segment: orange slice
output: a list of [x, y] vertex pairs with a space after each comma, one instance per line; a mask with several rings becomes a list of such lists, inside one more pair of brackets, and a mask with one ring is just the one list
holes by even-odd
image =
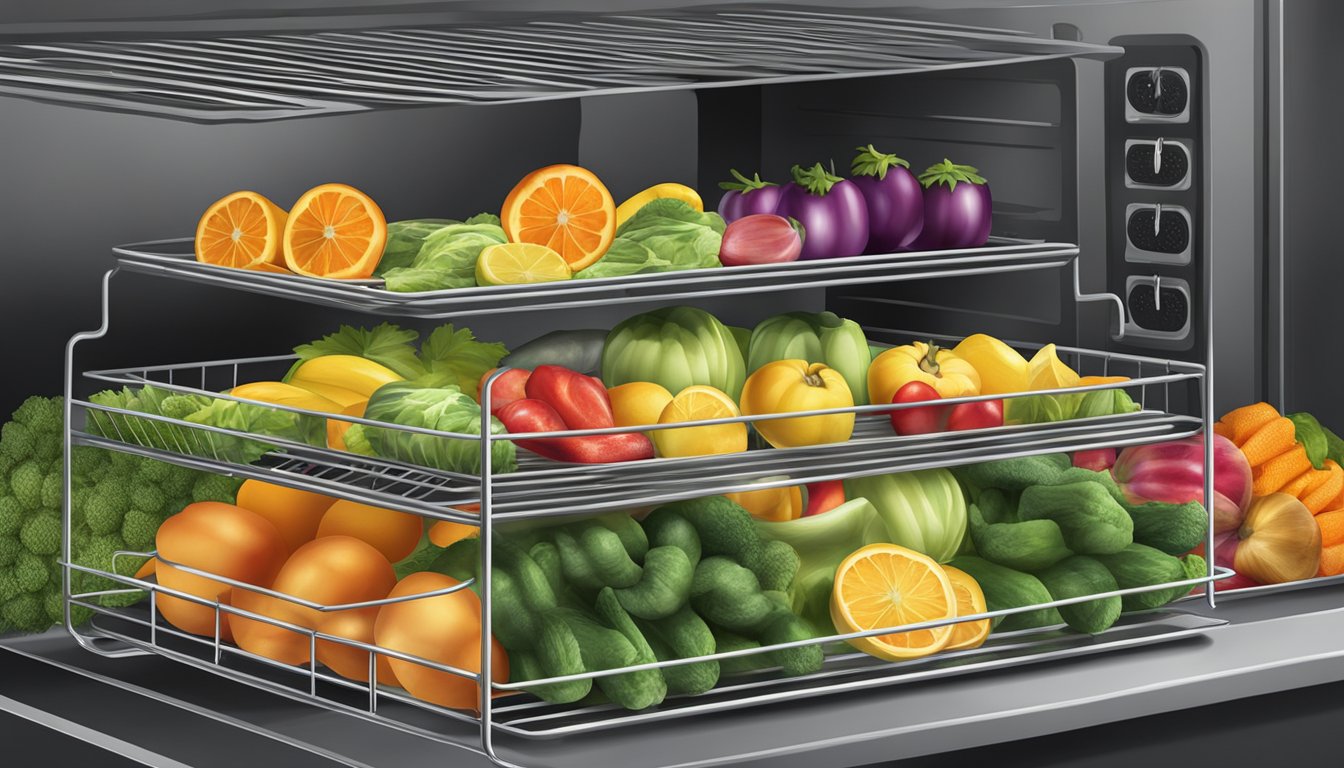
[[616, 207], [610, 192], [592, 172], [578, 166], [561, 164], [541, 168], [525, 176], [506, 197], [500, 215], [503, 227], [510, 241], [544, 245], [559, 253], [575, 273], [592, 264], [604, 255], [616, 235]]
[[[987, 612], [987, 603], [979, 584], [968, 573], [949, 566], [942, 567], [951, 582], [956, 599], [957, 616], [965, 616]], [[947, 650], [976, 648], [983, 644], [990, 631], [991, 623], [988, 619], [955, 624]]]
[[[847, 556], [837, 569], [830, 606], [831, 619], [841, 634], [953, 618], [957, 613], [957, 600], [950, 578], [941, 566], [926, 555], [895, 544], [870, 544]], [[954, 625], [848, 640], [852, 646], [875, 657], [893, 661], [924, 657], [945, 649], [953, 639]]]
[[195, 251], [197, 260], [204, 263], [235, 268], [257, 269], [262, 265], [279, 265], [282, 261], [281, 239], [287, 220], [286, 212], [267, 198], [255, 192], [239, 191], [225, 197], [211, 205], [202, 216], [198, 223], [195, 240]]
[[283, 234], [285, 265], [292, 271], [304, 275], [336, 279], [355, 279], [366, 278], [372, 275], [382, 255], [387, 233], [386, 220], [380, 208], [365, 194], [347, 185], [333, 183], [320, 185], [304, 193], [291, 209]]
[[[748, 446], [748, 431], [745, 423], [738, 422], [704, 426], [648, 431], [659, 456], [663, 458], [726, 454], [746, 451]], [[736, 403], [724, 392], [708, 385], [692, 385], [682, 390], [665, 407], [659, 417], [658, 424], [666, 424], [739, 417], [741, 413]]]

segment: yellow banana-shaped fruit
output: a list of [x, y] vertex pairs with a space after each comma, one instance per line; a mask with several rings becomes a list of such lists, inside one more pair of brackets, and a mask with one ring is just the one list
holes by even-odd
[[631, 197], [616, 208], [616, 221], [618, 227], [637, 212], [642, 207], [655, 199], [666, 198], [678, 199], [690, 205], [694, 210], [703, 212], [703, 201], [695, 190], [685, 185], [677, 183], [660, 183], [644, 190]]
[[327, 413], [338, 413], [343, 409], [340, 404], [307, 389], [277, 381], [263, 381], [239, 385], [228, 392], [231, 396], [274, 404]]
[[331, 386], [343, 388], [368, 398], [382, 385], [405, 380], [401, 376], [380, 364], [362, 357], [351, 355], [325, 355], [305, 361], [295, 372], [290, 381], [301, 381], [304, 388], [311, 384]]
[[369, 400], [368, 396], [359, 393], [345, 387], [310, 381], [295, 377], [288, 382], [290, 385], [307, 390], [339, 404], [343, 409], [358, 405], [362, 407]]

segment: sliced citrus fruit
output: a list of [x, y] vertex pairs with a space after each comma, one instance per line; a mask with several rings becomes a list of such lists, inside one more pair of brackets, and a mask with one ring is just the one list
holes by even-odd
[[[649, 431], [649, 435], [660, 457], [684, 457], [742, 452], [747, 449], [747, 428], [745, 423], [728, 423], [715, 425]], [[679, 392], [663, 410], [658, 420], [658, 424], [666, 424], [736, 417], [742, 416], [735, 402], [726, 393], [708, 385], [692, 385]]]
[[[952, 618], [957, 614], [956, 596], [950, 579], [942, 567], [926, 555], [895, 544], [870, 544], [852, 553], [837, 568], [830, 606], [831, 617], [835, 627], [843, 633], [858, 632]], [[914, 659], [933, 654], [947, 647], [953, 636], [954, 624], [939, 627], [848, 640], [852, 646], [873, 656], [888, 660]]]
[[479, 285], [500, 285], [537, 283], [571, 279], [572, 273], [569, 266], [561, 255], [547, 246], [528, 243], [503, 243], [489, 246], [482, 250], [476, 262], [475, 278]]
[[371, 276], [381, 258], [387, 234], [386, 220], [380, 208], [365, 194], [347, 185], [331, 183], [317, 186], [304, 193], [294, 205], [284, 228], [283, 240], [285, 265], [293, 272], [310, 276], [337, 279], [359, 279]]
[[195, 251], [197, 260], [205, 263], [236, 268], [256, 268], [260, 265], [279, 265], [283, 260], [281, 242], [287, 218], [286, 212], [267, 198], [255, 192], [239, 191], [225, 197], [211, 205], [201, 217], [196, 230]]
[[[955, 596], [958, 616], [965, 616], [983, 613], [987, 611], [986, 599], [978, 583], [968, 573], [949, 566], [942, 567], [951, 582]], [[947, 650], [976, 648], [983, 644], [990, 631], [991, 623], [988, 619], [955, 624]]]
[[1048, 344], [1037, 351], [1029, 363], [1029, 378], [1028, 385], [1030, 390], [1042, 390], [1072, 387], [1077, 386], [1080, 379], [1080, 375], [1059, 359], [1055, 344]]
[[665, 408], [673, 399], [672, 394], [665, 388], [657, 383], [636, 381], [627, 383], [608, 389], [608, 394], [612, 407], [616, 427], [627, 427], [657, 424]]
[[574, 165], [560, 164], [541, 168], [525, 176], [506, 197], [500, 216], [503, 228], [511, 241], [544, 245], [559, 253], [575, 273], [596, 262], [607, 250], [615, 236], [616, 222], [616, 206], [610, 193], [593, 172]]

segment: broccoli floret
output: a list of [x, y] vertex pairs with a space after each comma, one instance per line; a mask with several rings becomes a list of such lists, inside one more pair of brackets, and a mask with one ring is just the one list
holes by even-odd
[[61, 398], [57, 397], [50, 398], [35, 396], [27, 399], [13, 412], [13, 421], [26, 425], [37, 434], [55, 434], [60, 432], [62, 428], [63, 412], [63, 403]]
[[145, 459], [141, 464], [138, 471], [138, 475], [145, 480], [160, 486], [175, 469], [174, 465], [164, 462], [151, 459]]
[[207, 401], [200, 397], [185, 395], [173, 395], [163, 399], [160, 405], [160, 412], [163, 416], [175, 419], [183, 420], [202, 409]]
[[9, 422], [0, 427], [0, 452], [16, 464], [31, 458], [35, 452], [35, 441], [33, 432], [24, 424], [16, 422]]
[[0, 537], [0, 569], [5, 569], [12, 565], [17, 559], [20, 553], [24, 551], [23, 545], [17, 537], [10, 536]]
[[160, 463], [170, 471], [159, 483], [159, 487], [171, 498], [177, 500], [185, 499], [190, 500], [191, 492], [197, 479], [201, 473], [182, 467], [164, 463]]
[[132, 509], [125, 517], [121, 531], [122, 538], [128, 550], [145, 551], [152, 548], [155, 540], [155, 536], [160, 523], [159, 519], [151, 513], [138, 509]]
[[192, 500], [196, 502], [209, 501], [214, 501], [226, 503], [234, 503], [240, 481], [226, 476], [206, 473], [201, 476], [195, 483], [192, 490]]
[[37, 510], [40, 506], [42, 493], [42, 486], [46, 473], [41, 464], [35, 460], [30, 460], [16, 466], [10, 476], [11, 489], [14, 496], [25, 510]]
[[49, 575], [46, 563], [42, 558], [28, 552], [24, 552], [19, 555], [14, 568], [15, 579], [21, 592], [35, 592], [40, 590], [48, 583]]
[[42, 509], [59, 510], [63, 496], [64, 486], [63, 474], [59, 471], [47, 475], [43, 482], [41, 489], [40, 505]]
[[17, 499], [11, 495], [0, 497], [0, 536], [15, 536], [22, 526], [25, 516], [23, 508]]
[[48, 627], [47, 614], [41, 595], [31, 593], [18, 596], [0, 606], [0, 616], [10, 625], [21, 632], [39, 632], [44, 630]]
[[0, 605], [2, 605], [23, 592], [20, 587], [15, 573], [11, 570], [0, 571]]
[[94, 534], [109, 534], [120, 530], [123, 520], [130, 507], [130, 495], [126, 483], [119, 478], [113, 477], [96, 486], [85, 510], [84, 521]]
[[[127, 548], [118, 536], [96, 536], [89, 543], [86, 549], [77, 555], [76, 561], [83, 565], [125, 576], [132, 576], [144, 562], [145, 558], [118, 557], [114, 568], [113, 557], [116, 552]], [[125, 607], [136, 603], [145, 598], [146, 594], [139, 590], [124, 593], [100, 596], [98, 600], [100, 604], [110, 607]], [[81, 586], [82, 590], [92, 591], [97, 590], [131, 589], [128, 584], [101, 577], [95, 577], [86, 585]]]
[[87, 446], [74, 446], [71, 453], [71, 466], [72, 478], [77, 485], [97, 481], [94, 475], [107, 466], [109, 462], [104, 451], [100, 449]]
[[28, 519], [24, 524], [20, 533], [19, 539], [28, 552], [54, 560], [54, 556], [59, 552], [61, 545], [62, 526], [59, 516], [49, 513], [44, 513]]
[[139, 510], [157, 515], [161, 514], [168, 499], [159, 488], [151, 484], [145, 483], [137, 483], [131, 493], [131, 510]]

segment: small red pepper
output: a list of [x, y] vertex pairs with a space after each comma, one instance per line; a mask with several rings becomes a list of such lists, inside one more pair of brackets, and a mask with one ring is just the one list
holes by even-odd
[[[612, 463], [653, 458], [654, 454], [652, 442], [643, 433], [617, 433], [617, 434], [513, 440], [515, 444], [545, 458], [570, 463]], [[569, 427], [552, 405], [541, 399], [527, 398], [512, 402], [500, 409], [497, 415], [508, 431], [513, 433], [536, 432], [558, 432], [581, 427]]]
[[[491, 407], [492, 415], [498, 415], [498, 411], [513, 401], [527, 398], [525, 387], [531, 373], [528, 369], [516, 368], [507, 371], [495, 380], [491, 388]], [[490, 369], [482, 377], [478, 385], [478, 392], [483, 392], [485, 383], [494, 373], [497, 369]], [[481, 401], [482, 397], [478, 396], [477, 401]]]
[[541, 365], [536, 368], [526, 382], [525, 389], [526, 397], [542, 400], [551, 405], [570, 429], [601, 429], [615, 426], [613, 412], [609, 397], [601, 383], [592, 377], [556, 365]]

